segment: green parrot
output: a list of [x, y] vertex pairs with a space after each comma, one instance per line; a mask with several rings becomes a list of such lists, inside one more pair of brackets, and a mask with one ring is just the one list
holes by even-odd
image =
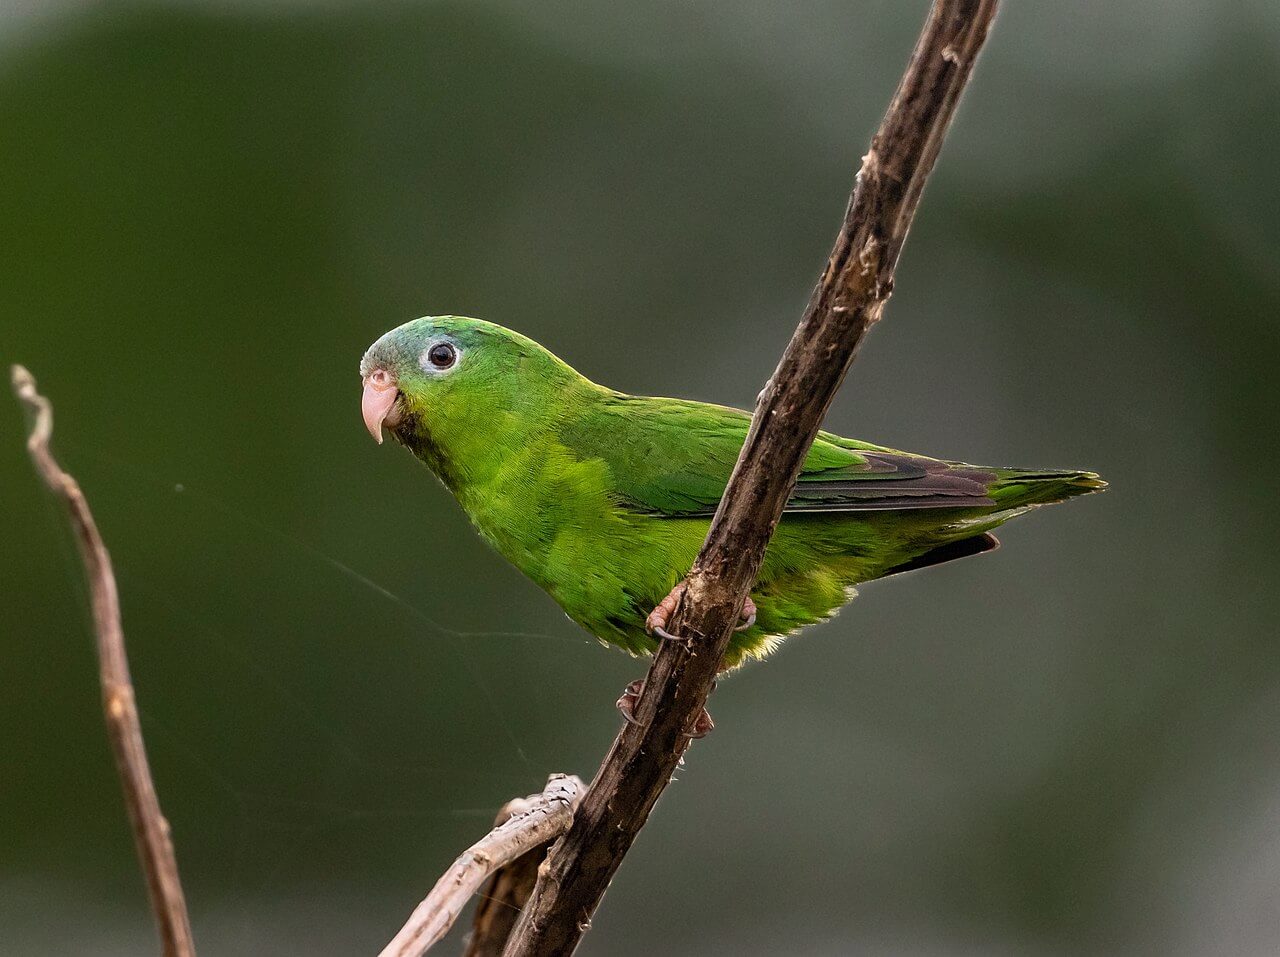
[[[653, 652], [678, 599], [677, 586], [695, 559], [745, 438], [751, 418], [745, 411], [688, 400], [627, 395], [593, 383], [533, 340], [490, 322], [453, 315], [415, 319], [381, 336], [361, 359], [363, 421], [379, 444], [384, 426], [445, 484], [483, 537], [558, 603], [571, 619], [596, 638], [637, 655]], [[989, 551], [999, 544], [990, 531], [1023, 511], [1105, 488], [1094, 472], [979, 467], [917, 455], [821, 432], [811, 450], [767, 553], [722, 667], [727, 670], [772, 652], [786, 636], [831, 616], [853, 597], [857, 584]]]

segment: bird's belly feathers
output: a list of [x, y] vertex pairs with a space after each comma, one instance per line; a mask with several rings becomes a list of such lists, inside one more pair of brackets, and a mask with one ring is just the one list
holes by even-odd
[[[548, 475], [546, 450], [541, 450], [540, 472], [483, 493], [472, 490], [458, 494], [459, 500], [484, 538], [558, 602], [570, 618], [596, 637], [636, 654], [650, 653], [657, 644], [644, 630], [645, 617], [691, 567], [711, 523], [705, 518], [668, 518], [631, 510], [618, 503], [608, 491], [607, 477], [591, 461], [564, 461]], [[770, 545], [752, 596], [758, 608], [757, 625], [735, 636], [727, 661], [729, 665], [768, 653], [784, 635], [830, 616], [852, 596], [854, 584], [873, 578], [889, 558], [878, 523], [857, 517], [786, 516]]]
[[710, 524], [705, 520], [670, 520], [630, 511], [618, 505], [589, 468], [579, 461], [576, 468], [557, 470], [555, 483], [525, 481], [509, 493], [457, 496], [481, 535], [527, 576], [549, 593], [573, 620], [602, 641], [618, 645], [633, 653], [650, 652], [655, 644], [642, 627], [647, 614], [689, 569]]

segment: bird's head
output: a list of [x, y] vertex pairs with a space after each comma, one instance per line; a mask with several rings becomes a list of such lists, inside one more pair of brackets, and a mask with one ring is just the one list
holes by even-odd
[[566, 391], [591, 385], [563, 362], [529, 338], [492, 323], [463, 316], [421, 317], [389, 331], [370, 346], [359, 365], [363, 384], [362, 415], [370, 434], [381, 444], [384, 425], [402, 443], [421, 456], [428, 445], [444, 456], [459, 454], [461, 445], [526, 428], [556, 406]]

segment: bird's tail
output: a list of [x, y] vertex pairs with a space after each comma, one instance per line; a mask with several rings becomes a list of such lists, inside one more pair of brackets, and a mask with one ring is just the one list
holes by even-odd
[[935, 545], [868, 577], [884, 577], [901, 572], [911, 571], [990, 551], [998, 547], [1000, 543], [992, 531], [1010, 519], [1043, 504], [1050, 504], [1104, 489], [1108, 486], [1096, 473], [1083, 471], [1029, 470], [994, 468], [983, 470], [996, 474], [986, 493], [995, 505], [931, 528], [928, 537]]
[[994, 469], [996, 480], [990, 485], [988, 493], [1000, 510], [1022, 508], [1027, 506], [1056, 503], [1074, 497], [1106, 489], [1107, 485], [1096, 473], [1085, 471]]

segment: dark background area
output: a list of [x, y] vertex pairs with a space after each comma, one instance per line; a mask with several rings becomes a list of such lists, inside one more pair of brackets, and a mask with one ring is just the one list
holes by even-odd
[[[838, 224], [854, 168], [907, 60], [926, 2], [525, 4], [212, 2], [93, 4], [17, 2], [0, 22], [0, 359], [28, 364], [57, 408], [56, 450], [82, 481], [117, 564], [130, 649], [158, 786], [176, 839], [202, 956], [376, 953], [455, 854], [486, 829], [497, 806], [559, 770], [591, 775], [619, 724], [612, 701], [644, 664], [598, 646], [476, 537], [448, 495], [401, 449], [374, 446], [359, 422], [357, 360], [384, 330], [421, 314], [476, 314], [530, 334], [594, 379], [627, 391], [688, 396], [749, 407], [794, 327]], [[831, 429], [899, 447], [986, 464], [1095, 468], [1113, 490], [1015, 522], [998, 554], [871, 586], [842, 615], [729, 681], [714, 696], [715, 734], [695, 747], [598, 913], [583, 954], [1273, 955], [1280, 946], [1280, 685], [1273, 510], [1280, 232], [1280, 10], [1272, 3], [1006, 3], [907, 244], [894, 298], [829, 417]], [[30, 473], [18, 408], [0, 408], [0, 953], [126, 956], [153, 952], [153, 935], [101, 723], [83, 585], [62, 514]]]

